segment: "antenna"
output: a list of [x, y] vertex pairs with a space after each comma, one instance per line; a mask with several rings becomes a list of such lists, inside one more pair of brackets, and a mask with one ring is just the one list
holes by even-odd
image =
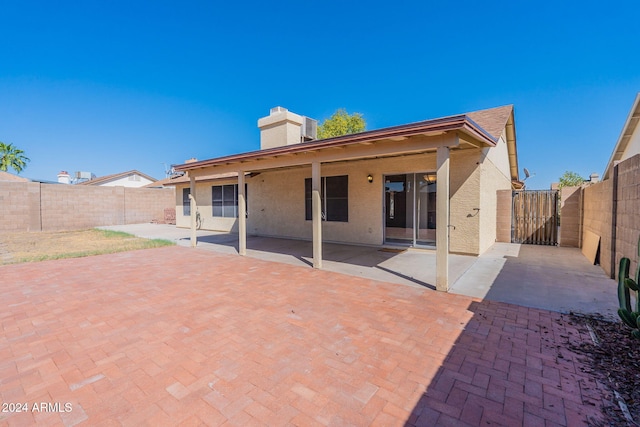
[[525, 179], [529, 178], [530, 177], [530, 173], [528, 169], [526, 168], [524, 168]]
[[165, 178], [169, 178], [171, 174], [172, 168], [168, 168], [166, 163], [164, 162], [162, 162], [163, 166], [164, 166], [165, 174]]

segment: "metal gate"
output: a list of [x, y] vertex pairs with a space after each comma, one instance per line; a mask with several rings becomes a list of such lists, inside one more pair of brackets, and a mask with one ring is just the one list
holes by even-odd
[[512, 203], [512, 243], [518, 243], [544, 245], [556, 245], [558, 234], [558, 190], [522, 190], [513, 192]]

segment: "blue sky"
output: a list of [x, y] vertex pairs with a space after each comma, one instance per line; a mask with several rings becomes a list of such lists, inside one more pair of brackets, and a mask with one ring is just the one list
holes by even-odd
[[640, 85], [637, 20], [640, 10], [638, 1], [612, 2], [425, 1], [369, 2], [307, 1], [251, 2], [181, 1], [37, 2], [0, 0], [0, 141], [21, 147], [32, 160], [21, 175], [33, 178], [55, 180], [59, 170], [94, 172], [98, 176], [136, 169], [159, 179], [164, 176], [164, 164], [177, 164], [191, 157], [202, 159], [259, 149], [258, 119], [276, 105], [322, 121], [338, 108], [361, 113], [373, 129], [508, 104], [515, 106], [520, 172], [524, 166], [536, 175], [527, 180], [528, 188], [546, 188], [567, 169], [585, 175], [603, 172]]

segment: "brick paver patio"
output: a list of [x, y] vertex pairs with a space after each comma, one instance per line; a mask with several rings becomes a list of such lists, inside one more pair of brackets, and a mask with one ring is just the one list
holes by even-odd
[[581, 361], [563, 345], [569, 339], [576, 341], [590, 339], [556, 313], [368, 280], [339, 274], [180, 247], [171, 247], [101, 256], [0, 267], [2, 299], [0, 350], [0, 394], [5, 412], [0, 412], [0, 425], [152, 425], [296, 425], [300, 426], [355, 425], [488, 425], [563, 426], [585, 425], [587, 417], [598, 416], [605, 393], [603, 387], [581, 369]]

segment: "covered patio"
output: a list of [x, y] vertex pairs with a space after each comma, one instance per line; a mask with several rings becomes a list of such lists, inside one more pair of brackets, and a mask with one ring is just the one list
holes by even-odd
[[[428, 281], [438, 290], [448, 292], [452, 280], [450, 267], [453, 263], [450, 253], [450, 210], [451, 206], [450, 163], [451, 151], [467, 151], [495, 147], [496, 139], [466, 115], [454, 116], [328, 139], [278, 146], [251, 152], [183, 164], [175, 166], [175, 171], [188, 173], [190, 212], [197, 212], [196, 182], [199, 177], [233, 173], [237, 174], [237, 212], [247, 212], [247, 178], [262, 173], [311, 167], [309, 209], [312, 252], [310, 262], [315, 269], [325, 268], [326, 243], [323, 237], [324, 217], [322, 188], [325, 168], [338, 164], [345, 165], [365, 160], [388, 160], [391, 165], [399, 159], [411, 158], [418, 170], [433, 171], [436, 179], [435, 222], [435, 266], [420, 265], [425, 274], [435, 271], [435, 277]], [[237, 252], [242, 256], [247, 254], [248, 246], [247, 215], [239, 214], [237, 218]], [[191, 244], [195, 247], [197, 240], [197, 215], [191, 215]], [[278, 212], [264, 212], [264, 217], [270, 217], [271, 221], [283, 221]], [[349, 201], [355, 205], [369, 202], [364, 195], [355, 195], [356, 201]], [[514, 135], [508, 135], [509, 151], [515, 153]], [[349, 233], [357, 233], [353, 225], [357, 220], [349, 220]], [[259, 123], [259, 127], [268, 129], [269, 123]], [[372, 206], [372, 209], [380, 209], [382, 215], [383, 206]], [[517, 177], [517, 165], [511, 176]], [[370, 184], [374, 178], [370, 173], [368, 177]], [[377, 177], [381, 180], [383, 175], [379, 173]], [[369, 227], [369, 234], [375, 227]], [[270, 120], [270, 116], [260, 120]]]

